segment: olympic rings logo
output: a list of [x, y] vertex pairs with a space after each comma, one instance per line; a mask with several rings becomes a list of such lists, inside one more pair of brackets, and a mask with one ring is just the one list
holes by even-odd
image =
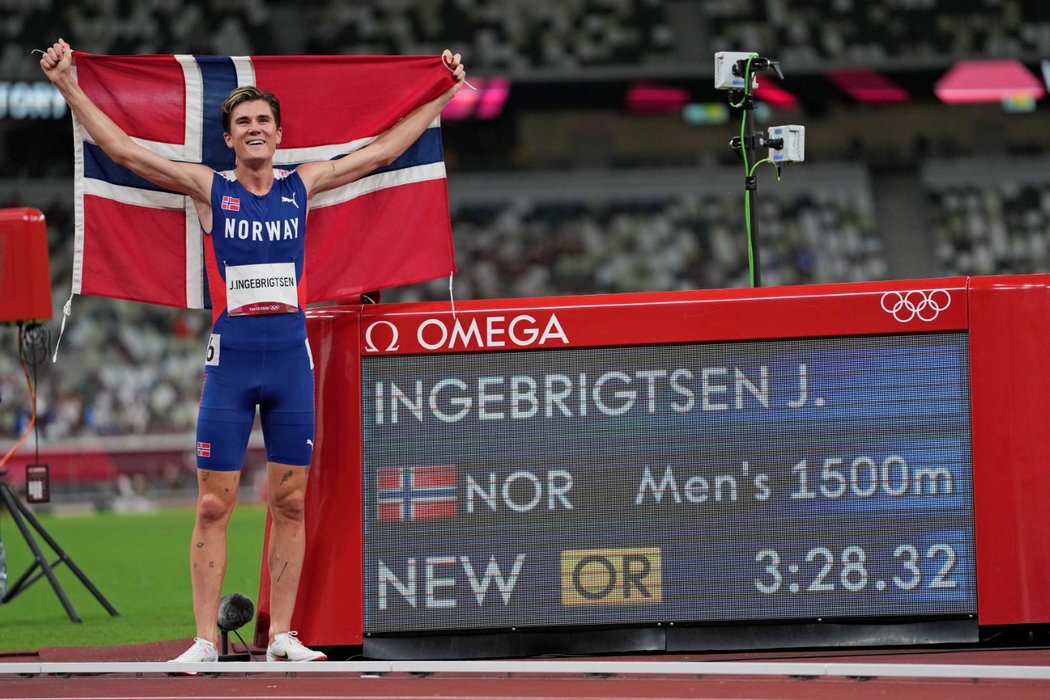
[[884, 311], [892, 315], [898, 322], [907, 323], [917, 318], [924, 322], [930, 322], [937, 318], [939, 314], [950, 306], [951, 297], [948, 291], [944, 289], [935, 290], [915, 290], [907, 292], [885, 292], [881, 298], [881, 306]]

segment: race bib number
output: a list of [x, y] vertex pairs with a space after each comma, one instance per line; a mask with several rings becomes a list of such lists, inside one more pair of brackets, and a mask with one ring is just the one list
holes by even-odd
[[227, 305], [229, 316], [292, 313], [298, 311], [298, 298], [294, 263], [289, 262], [230, 266], [226, 268]]
[[206, 355], [206, 365], [213, 366], [218, 366], [220, 358], [220, 335], [216, 334], [211, 334], [208, 343]]

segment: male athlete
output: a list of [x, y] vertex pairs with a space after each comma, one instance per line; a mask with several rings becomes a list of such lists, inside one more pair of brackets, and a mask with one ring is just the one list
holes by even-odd
[[[216, 619], [226, 562], [226, 527], [236, 502], [241, 465], [258, 405], [267, 449], [267, 495], [272, 522], [267, 559], [271, 586], [268, 661], [324, 661], [325, 654], [305, 647], [290, 628], [305, 550], [304, 501], [314, 430], [313, 367], [306, 338], [302, 277], [308, 201], [317, 194], [343, 186], [398, 158], [423, 132], [466, 81], [460, 55], [445, 51], [442, 58], [454, 77], [454, 86], [432, 101], [420, 106], [368, 145], [339, 159], [304, 164], [292, 171], [274, 169], [273, 156], [282, 139], [279, 103], [274, 95], [249, 86], [234, 89], [223, 106], [224, 139], [237, 158], [234, 170], [218, 173], [201, 164], [173, 162], [137, 144], [90, 100], [72, 77], [70, 46], [61, 38], [42, 56], [41, 67], [94, 142], [114, 161], [163, 188], [191, 196], [204, 233], [212, 240], [204, 253], [215, 321], [207, 352], [197, 431], [198, 498], [190, 554], [196, 637], [190, 649], [172, 661], [185, 662], [217, 661]], [[266, 231], [278, 227], [281, 236], [251, 235], [251, 231]]]

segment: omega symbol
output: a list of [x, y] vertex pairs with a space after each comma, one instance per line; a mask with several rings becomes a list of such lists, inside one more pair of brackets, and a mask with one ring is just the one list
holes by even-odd
[[386, 352], [393, 352], [399, 349], [398, 341], [399, 339], [399, 333], [398, 329], [392, 322], [384, 320], [374, 322], [367, 327], [365, 333], [365, 352], [381, 352], [375, 344], [372, 337], [374, 329], [378, 326], [386, 326], [390, 328], [390, 339], [389, 343], [385, 349]]

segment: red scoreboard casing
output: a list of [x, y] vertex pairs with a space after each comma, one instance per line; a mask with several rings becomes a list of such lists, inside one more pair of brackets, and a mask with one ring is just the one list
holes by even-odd
[[[1050, 411], [1050, 358], [1041, 341], [1050, 333], [1050, 274], [1005, 277], [953, 278], [754, 289], [494, 300], [448, 303], [352, 306], [312, 309], [307, 316], [317, 375], [317, 436], [307, 504], [308, 551], [293, 623], [308, 644], [320, 646], [369, 645], [369, 615], [377, 617], [375, 563], [368, 558], [369, 543], [392, 527], [377, 520], [374, 475], [368, 472], [369, 445], [382, 427], [375, 389], [362, 386], [362, 374], [379, 359], [432, 362], [440, 382], [442, 361], [467, 353], [476, 358], [522, 350], [538, 359], [547, 352], [599, 351], [667, 345], [832, 340], [844, 348], [875, 338], [960, 338], [963, 384], [963, 426], [969, 434], [960, 454], [972, 461], [972, 492], [967, 492], [969, 543], [954, 550], [937, 544], [920, 553], [932, 594], [949, 585], [970, 591], [969, 622], [977, 626], [1050, 623], [1050, 603], [1043, 588], [1050, 573], [1050, 521], [1045, 516], [1045, 499], [1050, 490], [1050, 437], [1045, 428]], [[379, 571], [387, 603], [423, 608], [424, 584], [433, 590], [424, 599], [437, 610], [453, 601], [452, 565], [435, 556], [433, 576], [423, 581], [422, 564], [412, 570], [385, 561]], [[863, 595], [908, 597], [910, 553], [882, 557], [896, 578], [872, 576]], [[751, 596], [803, 601], [817, 579], [790, 579], [786, 561], [783, 587], [775, 594]], [[487, 376], [474, 414], [508, 408], [496, 401], [498, 382]], [[260, 589], [256, 639], [265, 642], [269, 588], [264, 566]], [[742, 570], [739, 579], [769, 588], [773, 582], [761, 572], [771, 560], [762, 551], [754, 570]], [[461, 626], [434, 627], [427, 632], [440, 649], [442, 636], [469, 631], [471, 617], [464, 612]], [[840, 503], [819, 497], [810, 503], [835, 509]], [[378, 397], [388, 420], [394, 399]], [[842, 575], [842, 584], [860, 586], [859, 577]], [[961, 563], [949, 577], [938, 577], [954, 565], [957, 552]], [[421, 451], [440, 453], [442, 446], [433, 441]], [[793, 599], [787, 589], [790, 581], [802, 589]], [[492, 528], [477, 528], [477, 538], [486, 539]], [[406, 537], [423, 531], [409, 523]], [[572, 602], [563, 591], [560, 609]], [[404, 425], [418, 425], [407, 412]], [[840, 578], [818, 579], [824, 587]], [[448, 371], [465, 373], [462, 362]], [[961, 498], [962, 490], [939, 498]]]
[[44, 216], [40, 211], [30, 208], [0, 209], [0, 323], [29, 322], [42, 322], [52, 318], [52, 309], [46, 225]]

